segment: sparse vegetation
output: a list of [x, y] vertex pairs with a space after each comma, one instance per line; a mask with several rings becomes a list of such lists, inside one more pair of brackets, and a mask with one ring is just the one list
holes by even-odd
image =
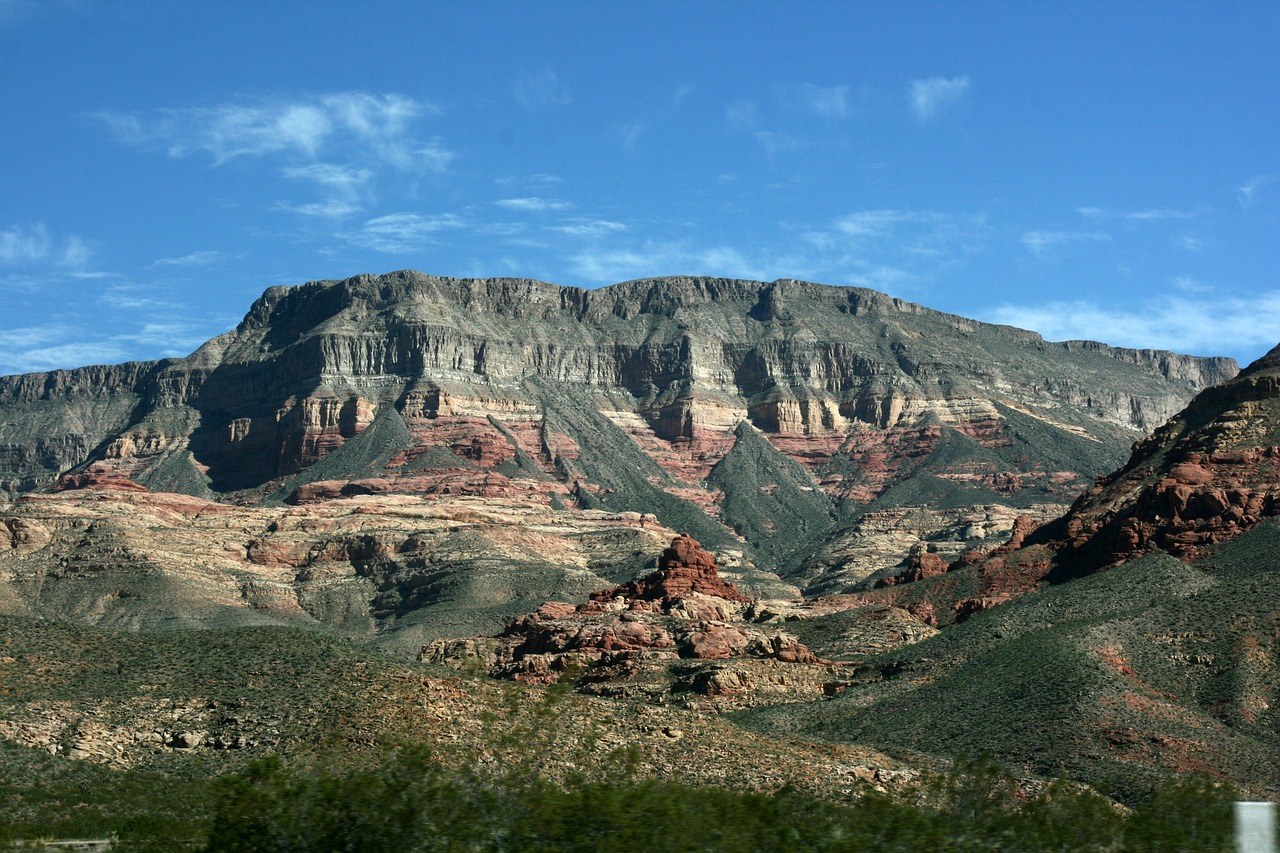
[[1029, 796], [1008, 773], [985, 757], [958, 761], [953, 774], [931, 777], [910, 795], [898, 797], [872, 792], [852, 802], [836, 803], [816, 799], [787, 786], [768, 794], [654, 781], [569, 781], [560, 785], [519, 771], [491, 774], [443, 766], [421, 748], [401, 747], [388, 752], [380, 762], [362, 766], [321, 761], [299, 768], [272, 757], [215, 780], [163, 779], [147, 774], [112, 774], [100, 768], [77, 766], [70, 776], [27, 791], [24, 802], [56, 803], [70, 818], [54, 819], [8, 808], [0, 825], [0, 844], [25, 838], [116, 835], [126, 851], [199, 849], [215, 853], [274, 853], [278, 851], [583, 851], [612, 850], [681, 851], [1093, 851], [1111, 853], [1182, 850], [1203, 853], [1231, 849], [1231, 790], [1195, 777], [1162, 785], [1148, 801], [1126, 815], [1092, 790], [1056, 782]]

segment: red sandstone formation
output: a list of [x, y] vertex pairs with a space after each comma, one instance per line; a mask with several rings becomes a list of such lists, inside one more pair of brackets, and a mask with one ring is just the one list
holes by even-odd
[[[951, 564], [949, 571], [975, 571], [980, 580], [980, 594], [956, 600], [945, 583], [932, 585], [927, 592], [933, 607], [948, 606], [956, 621], [1042, 586], [1054, 568], [1069, 576], [1118, 565], [1149, 552], [1164, 552], [1189, 562], [1204, 556], [1211, 547], [1239, 535], [1263, 519], [1280, 515], [1280, 350], [1278, 346], [1234, 379], [1200, 393], [1183, 412], [1135, 446], [1129, 463], [1082, 494], [1064, 517], [1038, 528], [1030, 517], [1018, 518], [1009, 542], [986, 554], [970, 553]], [[914, 555], [905, 571], [881, 583], [881, 587], [929, 579], [937, 569], [924, 555]]]
[[504, 632], [492, 674], [531, 684], [552, 683], [575, 666], [587, 664], [612, 668], [611, 677], [629, 678], [639, 671], [639, 660], [674, 659], [722, 660], [738, 657], [770, 658], [785, 663], [824, 663], [793, 636], [778, 632], [767, 632], [742, 620], [747, 599], [733, 584], [720, 578], [714, 557], [687, 535], [680, 535], [661, 555], [658, 569], [647, 576], [612, 589], [592, 592], [587, 603], [576, 607], [563, 602], [549, 602], [511, 623]]
[[92, 488], [122, 491], [144, 492], [148, 491], [145, 487], [129, 479], [105, 464], [96, 463], [74, 473], [69, 473], [60, 477], [54, 487], [54, 491], [65, 491]]
[[720, 578], [714, 557], [703, 549], [698, 541], [687, 535], [681, 535], [661, 554], [658, 570], [640, 579], [629, 582], [613, 589], [593, 592], [587, 607], [608, 603], [620, 598], [630, 601], [633, 609], [653, 609], [646, 607], [635, 607], [638, 602], [654, 602], [660, 610], [669, 611], [673, 603], [693, 592], [735, 602], [749, 602], [749, 598], [741, 594], [735, 585]]

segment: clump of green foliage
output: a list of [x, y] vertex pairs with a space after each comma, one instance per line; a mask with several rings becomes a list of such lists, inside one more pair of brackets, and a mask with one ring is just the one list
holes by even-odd
[[[932, 779], [909, 797], [870, 793], [846, 805], [819, 800], [788, 786], [771, 795], [653, 781], [580, 781], [558, 784], [525, 774], [495, 775], [443, 767], [418, 747], [396, 749], [377, 765], [334, 772], [291, 769], [275, 758], [255, 763], [244, 773], [217, 779], [212, 815], [203, 822], [207, 853], [262, 853], [284, 851], [520, 851], [524, 853], [613, 850], [758, 852], [783, 851], [1086, 851], [1125, 853], [1165, 851], [1226, 851], [1231, 849], [1231, 791], [1201, 779], [1174, 781], [1159, 788], [1148, 802], [1127, 815], [1088, 788], [1055, 782], [1035, 796], [1026, 795], [1009, 774], [986, 758], [958, 762], [954, 773]], [[120, 833], [122, 850], [164, 849], [165, 840], [134, 824]], [[172, 826], [150, 827], [172, 834]]]
[[[748, 853], [890, 851], [1076, 851], [1092, 853], [1156, 853], [1160, 851], [1230, 851], [1232, 790], [1197, 777], [1167, 782], [1130, 813], [1088, 788], [1058, 781], [1031, 795], [989, 757], [959, 760], [950, 774], [929, 777], [914, 791], [898, 795], [870, 792], [849, 803], [827, 802], [789, 786], [770, 794], [630, 778], [625, 761], [617, 766], [619, 781], [575, 779], [555, 783], [522, 767], [491, 769], [443, 764], [419, 746], [400, 746], [365, 764], [326, 758], [303, 765], [271, 757], [212, 780], [133, 772], [120, 774], [75, 763], [74, 779], [54, 772], [46, 785], [2, 783], [0, 793], [23, 791], [26, 809], [0, 811], [0, 852], [37, 837], [116, 837], [119, 851], [201, 850], [213, 853], [476, 851], [539, 853], [610, 850]], [[48, 807], [60, 805], [66, 819], [50, 819]]]

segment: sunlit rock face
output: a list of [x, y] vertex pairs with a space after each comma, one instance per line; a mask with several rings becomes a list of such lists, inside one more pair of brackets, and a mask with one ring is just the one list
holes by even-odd
[[[0, 486], [12, 494], [115, 483], [249, 505], [284, 501], [300, 506], [361, 495], [471, 496], [536, 502], [555, 512], [576, 509], [645, 513], [739, 562], [745, 574], [781, 575], [830, 591], [894, 566], [922, 539], [935, 543], [946, 558], [971, 545], [1003, 541], [1016, 514], [1049, 515], [1122, 461], [1132, 442], [1163, 423], [1201, 389], [1234, 376], [1234, 361], [1112, 348], [1089, 342], [1046, 343], [1036, 334], [947, 315], [871, 291], [783, 280], [770, 283], [704, 278], [656, 278], [589, 291], [520, 279], [451, 279], [401, 272], [267, 290], [235, 330], [210, 341], [187, 358], [0, 378]], [[900, 519], [901, 544], [875, 559], [850, 558], [872, 513]]]
[[932, 610], [957, 621], [1050, 584], [1077, 578], [1153, 555], [1170, 555], [1188, 563], [1211, 560], [1220, 547], [1280, 515], [1280, 345], [1233, 378], [1198, 394], [1183, 411], [1134, 446], [1128, 462], [1083, 491], [1063, 515], [1053, 518], [1018, 516], [1008, 541], [994, 549], [972, 548], [949, 562], [938, 555], [914, 550], [901, 571], [879, 580], [873, 601], [928, 600]]

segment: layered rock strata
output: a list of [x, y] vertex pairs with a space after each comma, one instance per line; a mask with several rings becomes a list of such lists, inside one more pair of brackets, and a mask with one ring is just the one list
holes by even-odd
[[1025, 515], [1018, 518], [1007, 542], [998, 548], [973, 550], [950, 562], [917, 548], [901, 571], [876, 583], [897, 590], [871, 596], [868, 600], [927, 600], [932, 609], [957, 620], [1018, 597], [1049, 582], [1065, 580], [1152, 554], [1166, 553], [1187, 562], [1207, 557], [1216, 547], [1254, 528], [1259, 522], [1280, 515], [1280, 345], [1231, 380], [1200, 393], [1185, 410], [1135, 446], [1128, 463], [1081, 494], [1063, 516], [1042, 524]]
[[[1163, 421], [1203, 387], [1233, 376], [1234, 362], [1076, 342], [1049, 344], [1035, 334], [947, 315], [871, 291], [781, 280], [770, 283], [704, 278], [651, 279], [589, 291], [518, 279], [450, 279], [399, 272], [268, 289], [235, 330], [210, 341], [187, 358], [0, 378], [0, 487], [12, 492], [115, 482], [244, 503], [286, 500], [298, 504], [366, 494], [468, 495], [541, 501], [548, 507], [643, 512], [720, 548], [737, 547], [762, 568], [796, 571], [834, 533], [867, 512], [918, 506], [1035, 508], [1061, 504], [1119, 462], [1133, 438]], [[847, 570], [829, 590], [884, 567]]]

